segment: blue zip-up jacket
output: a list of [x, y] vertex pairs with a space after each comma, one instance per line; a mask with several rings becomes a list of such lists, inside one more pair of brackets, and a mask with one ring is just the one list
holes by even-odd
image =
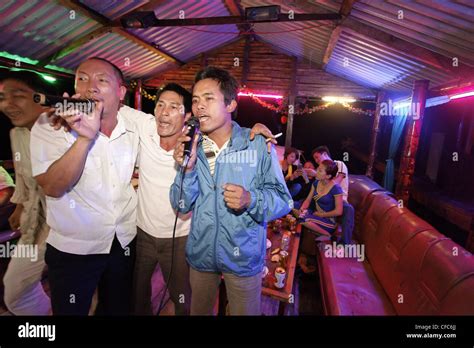
[[[254, 276], [263, 270], [266, 247], [266, 232], [267, 222], [287, 214], [293, 206], [293, 202], [285, 183], [274, 148], [269, 155], [264, 137], [258, 136], [251, 142], [249, 138], [250, 129], [242, 128], [233, 121], [232, 135], [228, 145], [219, 155], [216, 162], [214, 176], [211, 175], [207, 159], [201, 145], [198, 146], [196, 165], [192, 171], [184, 175], [182, 199], [179, 203], [181, 174], [178, 173], [170, 191], [170, 198], [173, 208], [185, 213], [193, 210], [191, 231], [187, 241], [186, 252], [187, 261], [193, 269], [204, 272], [219, 272], [230, 273], [240, 276]], [[251, 193], [251, 204], [244, 212], [237, 212], [227, 207], [224, 200], [222, 185], [227, 183], [240, 185]]]

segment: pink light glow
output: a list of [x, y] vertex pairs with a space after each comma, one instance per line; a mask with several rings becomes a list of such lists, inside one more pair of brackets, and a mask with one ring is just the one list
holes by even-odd
[[454, 95], [449, 97], [451, 100], [456, 99], [472, 96], [474, 96], [474, 91], [469, 91], [471, 92], [467, 92]]
[[268, 98], [281, 99], [284, 97], [280, 95], [262, 94], [256, 94], [240, 92], [239, 91], [238, 96], [254, 96], [264, 98]]

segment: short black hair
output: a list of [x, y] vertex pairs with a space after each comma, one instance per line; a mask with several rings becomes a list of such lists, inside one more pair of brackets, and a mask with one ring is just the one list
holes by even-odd
[[119, 67], [110, 61], [104, 58], [93, 56], [95, 57], [91, 57], [82, 62], [81, 63], [79, 66], [84, 62], [92, 59], [101, 61], [106, 63], [110, 65], [113, 69], [119, 79], [119, 81], [121, 85], [125, 85], [125, 79], [123, 73]]
[[189, 113], [192, 112], [192, 95], [190, 92], [180, 85], [175, 83], [169, 83], [159, 89], [156, 95], [156, 101], [157, 103], [162, 93], [166, 91], [170, 91], [174, 92], [179, 95], [183, 98], [183, 104], [185, 109], [185, 113]]
[[295, 148], [291, 147], [287, 147], [289, 148], [285, 149], [284, 155], [284, 159], [286, 159], [291, 153], [295, 153], [297, 161], [299, 158], [299, 151]]
[[196, 83], [204, 79], [212, 79], [218, 82], [220, 89], [224, 96], [225, 105], [229, 105], [232, 100], [237, 100], [237, 96], [239, 87], [239, 84], [235, 78], [226, 70], [212, 66], [208, 66], [197, 73], [195, 77], [195, 83]]
[[319, 154], [326, 153], [327, 153], [328, 156], [331, 157], [331, 155], [328, 147], [324, 145], [323, 146], [319, 146], [315, 148], [312, 152], [312, 156], [314, 156], [315, 153], [321, 153]]
[[23, 70], [11, 69], [6, 71], [0, 75], [0, 81], [11, 80], [19, 81], [38, 93], [53, 95], [57, 94], [56, 88], [49, 82], [44, 79], [41, 74], [34, 71], [28, 70]]

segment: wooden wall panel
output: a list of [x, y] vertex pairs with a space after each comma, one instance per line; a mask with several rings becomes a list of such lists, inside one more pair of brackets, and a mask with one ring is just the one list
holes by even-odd
[[[274, 50], [271, 45], [258, 41], [251, 41], [250, 46], [248, 76], [245, 86], [255, 92], [275, 94], [287, 96], [289, 92], [292, 70], [292, 57]], [[145, 85], [151, 87], [158, 87], [169, 82], [176, 82], [189, 89], [192, 87], [195, 75], [205, 64], [217, 66], [228, 70], [241, 82], [243, 70], [245, 42], [244, 38], [210, 52], [205, 53], [179, 68], [165, 72], [148, 80]], [[296, 84], [297, 96], [318, 98], [327, 95], [344, 95], [367, 99], [376, 97], [373, 91], [344, 79], [330, 74], [305, 61], [298, 61]]]

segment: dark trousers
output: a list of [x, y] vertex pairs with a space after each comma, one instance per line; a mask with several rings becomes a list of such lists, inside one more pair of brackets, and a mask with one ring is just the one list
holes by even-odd
[[352, 239], [352, 235], [354, 227], [354, 213], [355, 215], [354, 209], [352, 205], [344, 201], [343, 204], [343, 212], [341, 225], [342, 231], [341, 241], [345, 244], [350, 244]]
[[136, 238], [124, 249], [115, 236], [110, 254], [102, 254], [80, 255], [63, 252], [47, 244], [45, 259], [48, 269], [48, 276], [51, 293], [51, 299], [53, 315], [88, 315], [94, 291], [98, 288], [98, 306], [95, 314], [104, 315], [130, 315], [130, 307]]
[[[185, 255], [185, 249], [187, 240], [187, 236], [179, 237], [175, 238], [173, 268], [171, 272], [172, 238], [156, 238], [137, 227], [137, 256], [135, 266], [133, 289], [133, 313], [137, 315], [152, 315], [152, 286], [151, 281], [157, 264], [159, 264], [165, 282], [167, 281], [171, 271], [170, 281], [168, 285], [169, 294], [174, 304], [176, 315], [189, 315], [191, 304], [191, 290], [189, 280], [189, 269]], [[160, 294], [160, 301], [163, 294]]]

